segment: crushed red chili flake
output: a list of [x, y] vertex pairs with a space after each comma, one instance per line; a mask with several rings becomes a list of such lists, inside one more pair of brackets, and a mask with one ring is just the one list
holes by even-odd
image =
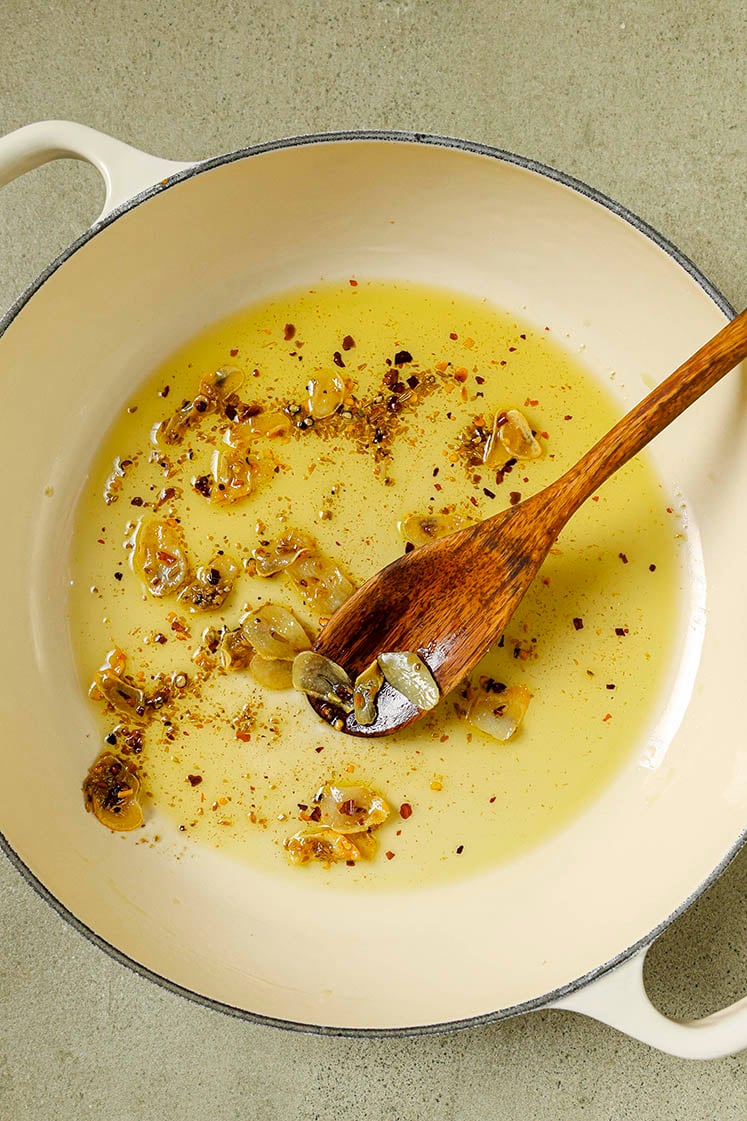
[[606, 685], [606, 689], [609, 690], [614, 690], [617, 686], [613, 683], [607, 683]]
[[603, 722], [607, 722], [612, 719], [612, 714], [608, 712], [603, 718]]
[[583, 619], [579, 617], [573, 617], [573, 626], [577, 631], [583, 629], [584, 626]]
[[468, 375], [468, 371], [464, 367], [460, 367], [455, 370], [454, 375], [454, 380], [462, 385], [467, 379]]
[[628, 558], [626, 554], [622, 552], [621, 551], [618, 555], [623, 564], [627, 564], [628, 562]]
[[648, 566], [649, 567], [649, 571], [652, 572], [656, 571], [656, 564], [653, 563]]
[[385, 853], [387, 859], [390, 860], [394, 858], [395, 854], [393, 851], [389, 850]]
[[322, 752], [324, 750], [324, 746], [322, 745], [315, 747], [315, 751], [318, 753]]
[[115, 580], [121, 581], [123, 578], [123, 573], [120, 571], [115, 571], [114, 576]]
[[200, 775], [191, 774], [187, 774], [187, 780], [193, 788], [202, 783], [204, 777]]
[[161, 645], [166, 643], [167, 639], [165, 635], [161, 632], [157, 632], [153, 637], [153, 641], [157, 644]]
[[496, 496], [494, 492], [487, 488], [483, 488], [483, 492], [486, 496], [487, 497], [493, 500]]
[[358, 285], [358, 281], [354, 279], [350, 279], [348, 284], [352, 287], [357, 287]]
[[347, 351], [355, 347], [355, 341], [351, 335], [345, 335], [342, 341], [342, 350]]
[[572, 415], [568, 414], [566, 414], [563, 419], [567, 421], [571, 420], [572, 418], [573, 420]]
[[620, 637], [623, 637], [629, 633], [628, 628], [624, 627], [615, 627], [615, 634]]
[[341, 368], [345, 368], [345, 364], [339, 351], [335, 351], [333, 355], [333, 361], [337, 366]]
[[519, 503], [521, 499], [521, 493], [516, 491], [511, 491], [509, 494], [509, 499], [511, 506], [515, 505]]
[[394, 363], [396, 367], [404, 364], [411, 363], [413, 360], [411, 353], [404, 349], [397, 352], [394, 357]]
[[458, 338], [458, 334], [454, 332], [450, 332], [449, 337], [452, 341], [456, 341]]
[[405, 545], [405, 552], [406, 554], [412, 552], [415, 548], [414, 544], [411, 542], [406, 542]]
[[403, 820], [407, 820], [411, 816], [413, 812], [412, 807], [409, 803], [405, 802], [400, 807], [399, 811], [400, 815]]
[[456, 848], [456, 854], [461, 855], [464, 850], [464, 846], [465, 845], [461, 844]]
[[210, 477], [206, 475], [195, 478], [193, 485], [195, 490], [206, 498], [210, 498], [212, 487]]
[[143, 497], [136, 496], [131, 499], [131, 505], [137, 507], [142, 507], [144, 503]]
[[231, 357], [235, 357], [237, 356], [239, 352], [238, 348], [232, 348], [229, 353]]
[[495, 803], [496, 799], [496, 796], [492, 796], [489, 800], [490, 805], [491, 804]]
[[485, 382], [485, 378], [479, 375], [475, 375], [475, 380], [478, 385], [483, 385]]
[[159, 392], [159, 396], [164, 398], [168, 396], [170, 391], [170, 385], [166, 384]]
[[291, 323], [286, 323], [284, 330], [284, 340], [289, 341], [295, 337], [296, 331], [295, 325]]

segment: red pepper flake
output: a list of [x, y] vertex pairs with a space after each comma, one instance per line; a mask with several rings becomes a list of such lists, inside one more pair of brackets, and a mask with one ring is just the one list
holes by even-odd
[[193, 485], [195, 490], [206, 498], [210, 498], [212, 487], [210, 477], [206, 474], [195, 479]]
[[464, 845], [460, 844], [456, 849], [456, 854], [461, 855], [464, 849]]
[[496, 496], [494, 492], [487, 488], [483, 488], [483, 492], [486, 496], [487, 497], [493, 500]]
[[394, 362], [395, 366], [400, 366], [404, 364], [411, 363], [413, 360], [411, 353], [404, 349], [397, 352], [394, 357]]
[[622, 562], [623, 564], [627, 564], [628, 562], [628, 558], [626, 554], [622, 552], [619, 553], [619, 558]]
[[357, 287], [358, 285], [358, 281], [354, 279], [350, 279], [348, 284], [352, 287]]
[[656, 564], [653, 563], [649, 565], [649, 571], [652, 572], [656, 571]]
[[289, 341], [293, 339], [296, 333], [296, 329], [295, 325], [291, 323], [286, 323], [284, 330], [284, 340]]
[[333, 361], [337, 366], [341, 368], [345, 368], [345, 364], [339, 351], [335, 351], [333, 355]]
[[166, 384], [159, 392], [159, 396], [165, 398], [169, 395], [170, 389], [170, 385]]
[[399, 813], [402, 819], [406, 820], [410, 818], [413, 812], [411, 804], [404, 802], [400, 807]]
[[577, 631], [583, 629], [584, 626], [583, 619], [579, 617], [573, 617], [573, 626]]
[[489, 800], [490, 805], [491, 804], [495, 803], [496, 799], [496, 796], [492, 796]]
[[405, 542], [405, 555], [415, 550], [415, 545], [411, 542]]
[[324, 749], [324, 745], [320, 745], [315, 748], [315, 752], [318, 753], [322, 752]]
[[153, 641], [157, 644], [161, 645], [167, 643], [167, 638], [162, 632], [158, 632], [153, 636]]
[[475, 375], [475, 380], [478, 385], [483, 385], [485, 382], [485, 378], [479, 375]]
[[573, 420], [572, 415], [568, 414], [566, 414], [563, 419], [567, 421], [571, 420], [572, 418]]
[[470, 496], [470, 502], [473, 506], [477, 506], [478, 504], [477, 500], [474, 496]]
[[390, 860], [394, 858], [395, 854], [393, 851], [389, 850], [385, 853], [386, 859]]
[[625, 627], [615, 627], [615, 634], [620, 637], [623, 637], [629, 633], [629, 628]]
[[527, 336], [525, 333], [521, 333], [520, 336], [520, 337], [522, 340], [526, 340]]
[[519, 503], [521, 499], [521, 493], [516, 491], [511, 491], [509, 494], [509, 500], [511, 505], [513, 506]]
[[458, 367], [454, 373], [454, 380], [461, 384], [467, 381], [468, 374], [468, 370], [464, 367]]
[[137, 507], [142, 507], [144, 503], [143, 497], [136, 496], [131, 499], [131, 505]]
[[616, 686], [614, 683], [607, 683], [606, 685], [606, 689], [609, 690], [615, 690]]
[[237, 356], [239, 352], [238, 348], [232, 348], [229, 353], [231, 357], [235, 357]]
[[608, 712], [603, 718], [603, 722], [607, 722], [611, 720], [612, 718], [612, 714]]
[[204, 777], [200, 775], [191, 774], [187, 774], [187, 779], [191, 786], [195, 787], [202, 783]]
[[434, 478], [438, 476], [440, 470], [438, 466], [435, 466], [432, 472], [432, 475]]
[[516, 347], [511, 346], [508, 349], [509, 352], [512, 353], [516, 351]]
[[449, 337], [452, 341], [456, 341], [458, 338], [458, 334], [454, 332], [449, 333]]
[[123, 573], [120, 571], [115, 571], [114, 574], [114, 578], [120, 582], [123, 578]]
[[348, 351], [356, 346], [355, 341], [351, 335], [345, 335], [342, 341], [342, 348], [344, 351]]

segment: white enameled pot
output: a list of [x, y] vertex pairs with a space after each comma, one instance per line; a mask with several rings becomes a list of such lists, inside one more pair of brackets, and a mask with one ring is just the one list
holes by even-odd
[[231, 1013], [290, 1027], [336, 1033], [423, 1032], [476, 1024], [543, 1007], [583, 1012], [676, 1055], [711, 1058], [747, 1047], [747, 1000], [695, 1024], [672, 1023], [650, 1005], [641, 980], [645, 951], [657, 934], [716, 878], [744, 842], [747, 756], [742, 730], [747, 602], [740, 588], [747, 536], [739, 504], [747, 486], [744, 371], [736, 371], [658, 440], [652, 454], [668, 486], [687, 500], [690, 565], [679, 655], [654, 725], [613, 782], [572, 824], [518, 859], [449, 886], [356, 898], [355, 925], [342, 924], [307, 876], [294, 889], [205, 848], [181, 863], [155, 847], [131, 845], [93, 824], [83, 810], [79, 779], [90, 759], [91, 717], [75, 676], [65, 614], [72, 512], [100, 430], [152, 367], [198, 329], [257, 298], [316, 279], [356, 275], [417, 279], [477, 294], [583, 341], [586, 363], [604, 378], [614, 369], [620, 402], [631, 404], [723, 325], [733, 312], [703, 276], [669, 244], [633, 216], [581, 184], [525, 159], [474, 144], [428, 136], [370, 133], [311, 136], [256, 147], [194, 165], [162, 161], [73, 122], [43, 122], [0, 139], [0, 184], [52, 158], [73, 157], [91, 161], [106, 179], [106, 206], [99, 220], [39, 277], [0, 321], [0, 388], [3, 422], [0, 507], [4, 641], [0, 650], [0, 823], [5, 851], [21, 872], [60, 913], [114, 957], [169, 988]]

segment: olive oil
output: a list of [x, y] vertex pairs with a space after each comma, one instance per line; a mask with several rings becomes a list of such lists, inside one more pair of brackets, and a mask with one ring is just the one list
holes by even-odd
[[[513, 857], [544, 839], [584, 808], [643, 747], [674, 652], [683, 569], [678, 550], [679, 521], [663, 488], [644, 457], [625, 466], [570, 522], [500, 642], [474, 673], [530, 689], [532, 699], [520, 730], [505, 744], [491, 739], [464, 721], [465, 699], [457, 692], [415, 725], [390, 738], [359, 742], [320, 722], [301, 694], [263, 689], [247, 672], [214, 672], [202, 686], [193, 656], [207, 628], [234, 627], [245, 608], [271, 602], [288, 606], [314, 636], [323, 622], [281, 574], [265, 580], [253, 574], [252, 550], [292, 528], [309, 533], [357, 586], [408, 547], [398, 528], [409, 516], [447, 513], [465, 520], [483, 518], [533, 493], [561, 474], [616, 420], [620, 412], [606, 390], [552, 334], [473, 298], [405, 283], [351, 281], [283, 294], [217, 324], [178, 350], [136, 391], [101, 443], [79, 506], [71, 563], [70, 620], [84, 690], [114, 646], [126, 653], [127, 671], [147, 693], [160, 674], [189, 681], [178, 701], [153, 715], [133, 739], [101, 702], [90, 704], [102, 739], [136, 759], [144, 793], [145, 834], [181, 852], [201, 843], [283, 877], [319, 877], [333, 887], [411, 887], [466, 874]], [[231, 505], [213, 501], [204, 487], [229, 421], [212, 413], [190, 427], [175, 446], [160, 445], [154, 431], [196, 394], [203, 374], [229, 365], [244, 375], [239, 396], [252, 413], [282, 413], [289, 422], [282, 433], [258, 433], [250, 442], [258, 473], [252, 494]], [[319, 787], [328, 780], [368, 785], [383, 795], [391, 809], [374, 859], [349, 866], [290, 868], [283, 846]], [[142, 517], [178, 517], [192, 566], [204, 565], [220, 549], [240, 570], [233, 591], [219, 609], [193, 614], [175, 598], [149, 596], [131, 565], [132, 538]], [[510, 407], [521, 410], [544, 449], [540, 459], [481, 463], [481, 440], [496, 414]], [[320, 372], [340, 374], [346, 396], [332, 418], [310, 419], [306, 386]], [[382, 423], [360, 423], [360, 404]]]

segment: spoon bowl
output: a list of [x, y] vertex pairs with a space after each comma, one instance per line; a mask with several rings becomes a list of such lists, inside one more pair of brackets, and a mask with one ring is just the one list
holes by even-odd
[[[528, 499], [485, 520], [401, 556], [370, 579], [335, 613], [318, 638], [314, 650], [344, 668], [352, 681], [384, 651], [416, 652], [432, 673], [442, 697], [454, 689], [499, 638], [563, 528], [576, 511], [614, 472], [634, 456], [688, 407], [747, 356], [747, 309], [735, 318], [628, 413], [559, 479]], [[318, 714], [341, 731], [356, 736], [385, 736], [417, 720], [424, 712], [386, 681], [376, 697], [376, 718], [366, 726], [326, 701], [308, 698]]]

